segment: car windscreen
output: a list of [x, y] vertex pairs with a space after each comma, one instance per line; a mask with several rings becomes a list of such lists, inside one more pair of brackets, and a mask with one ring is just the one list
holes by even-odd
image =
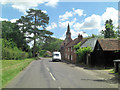
[[54, 54], [54, 56], [59, 56], [59, 54]]

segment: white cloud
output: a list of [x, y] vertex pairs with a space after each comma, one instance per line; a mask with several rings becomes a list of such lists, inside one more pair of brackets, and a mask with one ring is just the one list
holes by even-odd
[[101, 28], [101, 30], [104, 29], [104, 25], [106, 20], [112, 19], [113, 21], [113, 25], [116, 26], [118, 25], [118, 10], [117, 10], [112, 7], [108, 7], [106, 10], [101, 16], [99, 15], [94, 14], [86, 18], [85, 19], [83, 22], [84, 23], [78, 23], [78, 22], [73, 26], [75, 30], [79, 30], [82, 29], [87, 30], [91, 30], [96, 29], [100, 31]]
[[101, 16], [102, 20], [102, 22], [106, 23], [105, 22], [106, 20], [111, 19], [113, 20], [113, 23], [116, 27], [118, 24], [118, 10], [114, 9], [116, 8], [110, 7], [106, 9], [105, 13]]
[[49, 2], [44, 5], [55, 7], [57, 4], [58, 1], [59, 3], [59, 0], [49, 0], [47, 1]]
[[1, 18], [0, 16], [0, 21], [8, 21], [8, 19], [6, 18]]
[[83, 10], [81, 9], [76, 9], [76, 11], [73, 7], [74, 14], [78, 14], [80, 16], [84, 15], [83, 14]]
[[57, 27], [57, 24], [54, 22], [52, 22], [51, 25], [46, 28], [48, 30], [49, 30], [53, 29]]
[[101, 23], [101, 17], [98, 15], [93, 14], [92, 16], [86, 18], [83, 23], [77, 23], [73, 26], [75, 30], [85, 29], [85, 30], [98, 29], [100, 27]]
[[77, 19], [75, 18], [71, 21], [66, 21], [62, 22], [60, 21], [59, 23], [59, 27], [64, 28], [66, 28], [69, 22], [70, 27], [71, 26], [75, 23]]
[[42, 10], [43, 13], [47, 13], [47, 11], [46, 10]]
[[63, 21], [68, 19], [68, 18], [73, 16], [73, 13], [71, 12], [66, 11], [65, 14], [59, 16], [60, 20]]
[[[28, 10], [30, 8], [34, 8], [38, 6], [39, 4], [43, 4], [54, 7], [58, 4], [56, 3], [60, 0], [1, 0], [0, 3], [4, 5], [5, 4], [11, 4], [13, 8], [17, 9], [21, 12], [25, 13], [26, 15], [26, 10]], [[46, 4], [46, 2], [47, 2], [47, 3]]]
[[17, 20], [19, 19], [12, 19], [11, 20], [10, 19], [11, 23], [15, 23], [16, 21]]
[[77, 14], [79, 16], [86, 16], [86, 14], [84, 14], [82, 9], [76, 9], [76, 11], [73, 7], [72, 11], [66, 11], [65, 14], [61, 15], [59, 15], [59, 17], [60, 21], [64, 21], [69, 19], [71, 17], [75, 16]]

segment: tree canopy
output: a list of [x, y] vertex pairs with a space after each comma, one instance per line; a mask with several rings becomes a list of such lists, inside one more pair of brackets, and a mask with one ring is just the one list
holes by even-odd
[[22, 16], [21, 19], [20, 19], [17, 21], [18, 25], [22, 25], [18, 27], [20, 28], [18, 29], [20, 29], [25, 33], [27, 33], [26, 38], [28, 38], [29, 43], [30, 41], [34, 41], [33, 50], [33, 55], [35, 58], [36, 52], [36, 47], [37, 49], [36, 44], [37, 46], [36, 41], [37, 40], [41, 39], [46, 38], [54, 33], [51, 32], [46, 30], [46, 27], [49, 22], [49, 16], [45, 13], [44, 13], [40, 10], [30, 9], [27, 11], [27, 15], [26, 16]]
[[114, 28], [113, 23], [111, 19], [107, 20], [106, 19], [105, 26], [105, 30], [102, 30], [101, 32], [104, 36], [104, 38], [115, 38], [115, 33], [113, 29]]

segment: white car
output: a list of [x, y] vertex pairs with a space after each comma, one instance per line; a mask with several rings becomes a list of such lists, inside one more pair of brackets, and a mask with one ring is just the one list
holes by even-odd
[[53, 52], [52, 62], [53, 61], [61, 61], [61, 53], [59, 52]]

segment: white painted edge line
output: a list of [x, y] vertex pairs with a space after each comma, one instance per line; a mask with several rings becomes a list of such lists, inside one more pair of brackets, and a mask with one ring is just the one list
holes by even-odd
[[51, 76], [53, 80], [56, 80], [52, 73], [50, 73]]

